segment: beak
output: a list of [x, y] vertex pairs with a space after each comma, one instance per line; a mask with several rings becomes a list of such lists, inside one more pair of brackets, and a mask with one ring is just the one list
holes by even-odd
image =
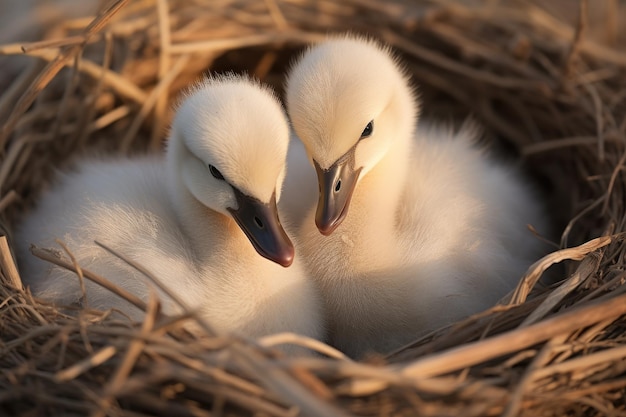
[[347, 213], [352, 195], [362, 168], [354, 170], [354, 153], [352, 149], [345, 156], [341, 158], [327, 169], [322, 169], [315, 160], [313, 161], [317, 174], [320, 191], [315, 221], [318, 229], [322, 234], [328, 236], [339, 226], [344, 219]]
[[268, 203], [264, 203], [252, 197], [245, 195], [237, 189], [233, 187], [238, 205], [237, 211], [231, 208], [227, 209], [231, 214], [239, 226], [246, 235], [257, 252], [262, 256], [285, 267], [291, 266], [293, 260], [295, 251], [292, 243], [283, 228], [278, 217], [275, 192]]

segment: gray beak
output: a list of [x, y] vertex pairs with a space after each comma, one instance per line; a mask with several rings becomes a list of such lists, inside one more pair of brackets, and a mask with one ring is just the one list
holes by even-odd
[[353, 192], [355, 188], [361, 169], [354, 169], [354, 148], [327, 169], [322, 169], [315, 160], [313, 161], [318, 176], [319, 192], [319, 197], [315, 220], [318, 230], [324, 235], [330, 235], [341, 223], [344, 219], [347, 213]]
[[275, 194], [273, 194], [268, 204], [264, 203], [252, 197], [245, 195], [237, 189], [233, 187], [239, 208], [236, 210], [229, 208], [228, 210], [239, 226], [246, 235], [257, 252], [262, 256], [285, 267], [290, 266], [293, 262], [295, 250], [293, 245], [283, 228], [278, 217], [278, 213]]

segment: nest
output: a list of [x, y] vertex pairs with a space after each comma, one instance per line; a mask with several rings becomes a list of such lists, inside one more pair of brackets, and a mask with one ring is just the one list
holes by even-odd
[[[247, 415], [270, 416], [448, 416], [563, 416], [626, 415], [626, 291], [624, 266], [626, 126], [626, 53], [587, 38], [586, 1], [581, 1], [579, 17], [570, 26], [527, 2], [452, 2], [437, 0], [414, 2], [270, 0], [264, 1], [118, 0], [104, 6], [94, 18], [68, 20], [53, 24], [54, 39], [0, 47], [4, 62], [23, 64], [12, 78], [7, 70], [0, 81], [0, 145], [2, 149], [0, 212], [6, 236], [0, 238], [0, 415], [182, 416]], [[326, 345], [291, 334], [272, 335], [258, 340], [215, 334], [207, 327], [204, 335], [191, 335], [182, 329], [181, 322], [194, 319], [192, 313], [165, 321], [158, 319], [158, 299], [145, 304], [147, 321], [132, 327], [105, 312], [82, 310], [70, 315], [33, 296], [23, 286], [11, 254], [10, 231], [57, 170], [85, 152], [133, 153], [160, 150], [171, 115], [170, 104], [179, 90], [207, 71], [247, 71], [281, 91], [284, 73], [293, 55], [328, 32], [348, 31], [380, 38], [400, 53], [421, 90], [426, 116], [456, 119], [470, 114], [484, 126], [488, 137], [513, 152], [545, 189], [554, 228], [560, 238], [554, 252], [532, 265], [513, 294], [496, 307], [425, 337], [391, 355], [354, 362]], [[310, 357], [285, 357], [273, 346], [291, 342], [320, 353]], [[547, 269], [556, 264], [566, 265], [555, 273], [558, 283], [541, 291], [536, 284]], [[35, 253], [76, 271], [72, 258], [57, 259], [42, 251]], [[84, 278], [100, 279], [85, 270]]]

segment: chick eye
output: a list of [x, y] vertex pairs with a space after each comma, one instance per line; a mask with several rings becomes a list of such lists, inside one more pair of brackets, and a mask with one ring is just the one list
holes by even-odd
[[366, 138], [370, 136], [373, 132], [373, 121], [374, 120], [370, 121], [364, 129], [361, 135], [360, 139]]
[[225, 179], [224, 177], [218, 169], [214, 166], [209, 164], [208, 166], [209, 170], [213, 177], [219, 180], [223, 180]]

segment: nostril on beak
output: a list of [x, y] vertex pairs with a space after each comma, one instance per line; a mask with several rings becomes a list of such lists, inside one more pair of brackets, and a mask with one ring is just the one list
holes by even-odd
[[341, 188], [341, 179], [339, 179], [336, 184], [334, 190], [335, 192], [339, 192], [339, 191]]
[[264, 225], [260, 218], [259, 219], [256, 215], [254, 218], [254, 221], [258, 228], [263, 229], [264, 227]]

